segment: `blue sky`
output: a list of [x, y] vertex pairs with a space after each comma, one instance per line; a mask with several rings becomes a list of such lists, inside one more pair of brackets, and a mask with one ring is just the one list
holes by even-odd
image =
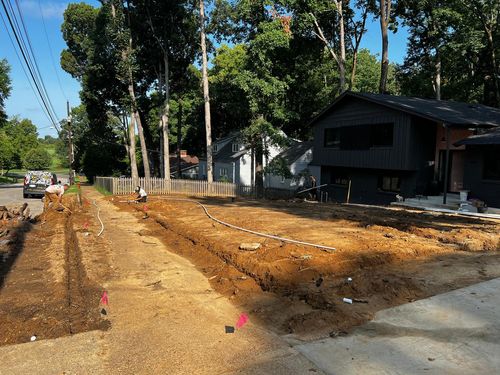
[[[59, 63], [60, 53], [65, 46], [60, 29], [63, 19], [63, 12], [69, 2], [62, 0], [20, 0], [21, 8], [31, 41], [45, 85], [59, 120], [66, 116], [66, 99], [73, 106], [79, 105], [79, 83], [61, 69]], [[6, 103], [6, 109], [9, 116], [19, 115], [21, 117], [31, 119], [39, 129], [39, 135], [43, 137], [48, 134], [53, 136], [57, 135], [55, 130], [50, 128], [50, 123], [44, 114], [31, 88], [6, 32], [4, 24], [0, 20], [0, 59], [6, 58], [11, 66], [12, 92]], [[405, 54], [407, 35], [406, 30], [400, 29], [397, 34], [390, 34], [389, 49], [389, 59], [394, 62], [402, 62]], [[361, 47], [369, 49], [373, 53], [380, 53], [380, 29], [378, 20], [370, 20], [367, 25], [368, 31], [363, 39]], [[95, 6], [99, 5], [98, 1], [89, 1], [84, 1]], [[47, 40], [47, 35], [50, 42], [50, 46]]]

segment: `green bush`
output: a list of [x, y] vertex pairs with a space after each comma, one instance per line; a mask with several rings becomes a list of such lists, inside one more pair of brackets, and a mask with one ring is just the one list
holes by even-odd
[[30, 170], [44, 170], [49, 168], [52, 160], [50, 154], [45, 149], [41, 147], [37, 147], [29, 150], [23, 157], [23, 167]]

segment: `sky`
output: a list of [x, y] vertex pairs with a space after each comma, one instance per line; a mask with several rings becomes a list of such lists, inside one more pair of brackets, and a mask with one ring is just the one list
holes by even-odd
[[[24, 19], [45, 86], [59, 120], [66, 118], [66, 100], [72, 107], [80, 104], [79, 96], [80, 84], [68, 74], [62, 70], [59, 63], [61, 51], [66, 47], [60, 30], [63, 19], [63, 13], [69, 2], [62, 0], [19, 0]], [[4, 24], [0, 18], [0, 59], [6, 58], [11, 68], [11, 74], [12, 88], [11, 95], [6, 102], [6, 111], [9, 116], [18, 116], [29, 119], [37, 126], [40, 138], [46, 135], [57, 136], [55, 129], [51, 128], [51, 124], [45, 115], [32, 90], [9, 38]], [[389, 34], [389, 58], [391, 62], [402, 63], [406, 52], [407, 31], [401, 27], [397, 34]], [[361, 48], [367, 48], [373, 53], [380, 53], [381, 47], [380, 30], [379, 21], [370, 19], [367, 23], [367, 32], [363, 38]], [[89, 0], [84, 1], [94, 6], [100, 5], [98, 1]], [[7, 22], [2, 8], [0, 13]]]

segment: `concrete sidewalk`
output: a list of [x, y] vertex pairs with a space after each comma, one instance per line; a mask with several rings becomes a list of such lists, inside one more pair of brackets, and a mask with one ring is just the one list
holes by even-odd
[[335, 339], [327, 339], [301, 345], [295, 347], [327, 374], [485, 374], [500, 373], [500, 278], [415, 302], [378, 312], [373, 321], [359, 328], [351, 335]]

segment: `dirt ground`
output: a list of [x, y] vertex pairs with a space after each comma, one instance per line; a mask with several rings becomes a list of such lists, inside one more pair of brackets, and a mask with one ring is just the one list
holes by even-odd
[[[289, 238], [335, 247], [334, 251], [280, 242], [237, 231], [209, 220], [202, 208], [192, 202], [154, 196], [146, 205], [131, 205], [119, 202], [119, 197], [105, 199], [127, 217], [131, 215], [140, 223], [140, 230], [131, 227], [129, 235], [144, 248], [132, 247], [124, 249], [126, 257], [117, 257], [114, 247], [128, 227], [115, 228], [122, 216], [105, 212], [108, 239], [96, 236], [101, 227], [96, 218], [96, 207], [85, 197], [81, 206], [76, 204], [75, 198], [65, 197], [74, 214], [51, 212], [45, 219], [29, 223], [0, 223], [0, 230], [9, 227], [11, 233], [0, 242], [0, 345], [28, 342], [33, 334], [39, 339], [53, 338], [96, 329], [105, 331], [112, 326], [112, 319], [101, 313], [100, 296], [108, 286], [135, 275], [146, 278], [154, 290], [162, 289], [147, 271], [147, 262], [127, 259], [152, 249], [167, 249], [191, 261], [205, 276], [212, 288], [228, 298], [237, 309], [249, 312], [252, 322], [285, 337], [290, 343], [340, 335], [371, 319], [376, 311], [500, 276], [500, 221], [478, 219], [397, 209], [281, 201], [237, 201], [210, 199], [202, 200], [211, 214], [224, 221], [250, 229]], [[262, 247], [255, 251], [241, 251], [238, 246], [244, 242], [258, 242]], [[120, 274], [119, 262], [127, 262], [128, 274]], [[354, 304], [343, 303], [343, 298], [354, 299]], [[144, 208], [149, 215], [144, 220]]]
[[[376, 311], [500, 276], [500, 221], [385, 208], [280, 201], [276, 202], [213, 200], [203, 200], [210, 213], [218, 219], [253, 230], [304, 241], [335, 247], [336, 251], [327, 251], [311, 247], [285, 243], [234, 230], [209, 220], [201, 208], [194, 203], [163, 197], [152, 197], [146, 205], [131, 205], [119, 202], [120, 198], [110, 198], [123, 211], [136, 211], [137, 218], [143, 218], [145, 208], [150, 218], [143, 220], [148, 230], [142, 233], [159, 238], [173, 251], [191, 260], [206, 276], [214, 288], [230, 298], [235, 304], [252, 312], [254, 318], [267, 328], [287, 337], [291, 341], [316, 339], [321, 337], [343, 335], [352, 328], [371, 319]], [[242, 242], [259, 242], [263, 246], [255, 251], [243, 251], [238, 248]], [[343, 298], [355, 299], [353, 304], [343, 303]]]
[[86, 220], [86, 214], [72, 204], [73, 210], [82, 212], [77, 215], [53, 211], [31, 222], [4, 221], [0, 223], [0, 230], [9, 229], [8, 235], [3, 237], [0, 243], [0, 345], [28, 342], [33, 335], [40, 339], [54, 338], [95, 329], [107, 329], [110, 323], [100, 318], [99, 301], [101, 288], [95, 278], [91, 280], [82, 264], [82, 257], [77, 235], [81, 227], [81, 222]]

